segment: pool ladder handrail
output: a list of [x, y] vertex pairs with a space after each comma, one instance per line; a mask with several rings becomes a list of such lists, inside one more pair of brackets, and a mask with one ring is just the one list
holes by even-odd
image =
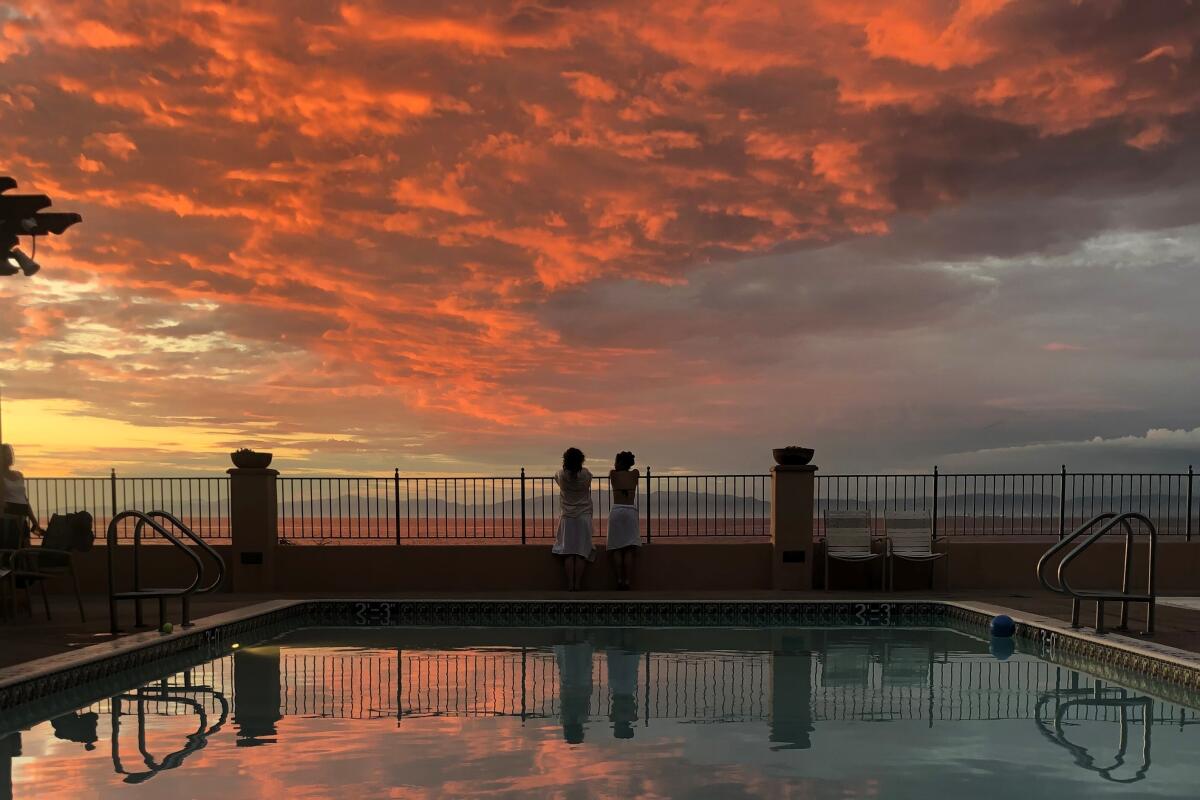
[[[117, 609], [117, 600], [132, 600], [135, 605], [135, 626], [144, 627], [141, 600], [157, 599], [159, 608], [159, 624], [166, 622], [165, 600], [176, 596], [181, 599], [182, 613], [181, 627], [190, 627], [190, 599], [193, 594], [212, 592], [222, 583], [225, 571], [224, 561], [217, 551], [171, 513], [159, 510], [147, 512], [127, 510], [115, 515], [109, 523], [106, 537], [108, 565], [108, 580], [110, 607], [110, 628], [113, 635], [119, 633]], [[143, 528], [147, 526], [183, 552], [191, 561], [195, 569], [195, 575], [190, 585], [180, 588], [142, 589], [140, 573], [140, 552]], [[115, 564], [117, 541], [117, 524], [126, 519], [136, 519], [133, 542], [133, 590], [124, 592], [115, 591]], [[217, 575], [209, 584], [200, 589], [204, 573], [204, 564], [195, 552], [161, 524], [160, 520], [169, 524], [200, 548], [201, 552], [213, 560]]]
[[[1080, 600], [1087, 599], [1096, 601], [1096, 615], [1095, 630], [1097, 634], [1105, 634], [1104, 603], [1110, 601], [1122, 603], [1121, 618], [1117, 630], [1128, 631], [1129, 602], [1143, 602], [1147, 604], [1146, 625], [1143, 635], [1153, 634], [1156, 598], [1157, 529], [1149, 517], [1137, 512], [1105, 512], [1090, 519], [1044, 553], [1036, 566], [1039, 583], [1048, 591], [1072, 597], [1071, 627], [1080, 628]], [[1066, 568], [1091, 545], [1118, 525], [1125, 530], [1125, 548], [1122, 587], [1120, 592], [1074, 589], [1066, 579]], [[1144, 595], [1131, 593], [1134, 532], [1129, 520], [1135, 520], [1145, 526], [1149, 539], [1147, 591]], [[1073, 549], [1059, 562], [1056, 574], [1058, 585], [1052, 585], [1045, 575], [1046, 569], [1055, 555], [1100, 523], [1105, 523]]]
[[[218, 732], [227, 722], [230, 709], [229, 702], [220, 691], [204, 685], [188, 686], [169, 685], [141, 687], [134, 692], [115, 695], [111, 709], [111, 758], [115, 772], [124, 776], [124, 782], [134, 784], [145, 782], [163, 771], [178, 768], [188, 756], [206, 747], [210, 736]], [[148, 750], [146, 741], [145, 706], [146, 702], [166, 702], [185, 706], [195, 711], [199, 722], [196, 732], [187, 735], [187, 741], [183, 747], [158, 760]], [[120, 754], [120, 718], [123, 713], [137, 714], [138, 722], [138, 749], [148, 770], [132, 772], [125, 769]], [[205, 706], [189, 694], [208, 694], [220, 704], [220, 714], [217, 722], [210, 727]], [[122, 700], [135, 703], [137, 712], [121, 712]]]
[[[1069, 751], [1078, 766], [1098, 774], [1106, 780], [1120, 784], [1132, 784], [1145, 778], [1151, 766], [1151, 726], [1153, 722], [1153, 700], [1147, 696], [1129, 697], [1125, 689], [1106, 689], [1099, 684], [1091, 688], [1057, 690], [1043, 694], [1035, 705], [1034, 720], [1040, 732], [1050, 741]], [[1118, 748], [1111, 765], [1104, 767], [1098, 766], [1087, 748], [1069, 740], [1063, 723], [1066, 713], [1075, 706], [1099, 708], [1115, 707], [1120, 711]], [[1128, 744], [1128, 709], [1132, 707], [1141, 707], [1143, 728], [1142, 745], [1142, 763], [1133, 776], [1125, 778], [1114, 777], [1112, 773], [1124, 765]], [[1052, 732], [1042, 716], [1042, 709], [1051, 700], [1055, 700], [1054, 727]], [[1104, 696], [1106, 691], [1115, 692], [1117, 696]]]

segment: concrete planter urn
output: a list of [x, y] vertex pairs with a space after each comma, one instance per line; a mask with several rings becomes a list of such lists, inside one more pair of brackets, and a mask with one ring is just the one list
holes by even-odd
[[808, 465], [811, 461], [815, 452], [812, 448], [808, 448], [797, 446], [788, 446], [781, 448], [776, 448], [772, 450], [773, 456], [776, 463], [781, 466], [799, 466]]
[[258, 452], [247, 449], [242, 449], [231, 453], [231, 459], [235, 467], [242, 469], [264, 469], [268, 468], [273, 458], [273, 454], [268, 452]]

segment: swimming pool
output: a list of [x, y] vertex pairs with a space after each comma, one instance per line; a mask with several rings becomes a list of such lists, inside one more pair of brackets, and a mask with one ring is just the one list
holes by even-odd
[[1019, 641], [1012, 655], [977, 636], [947, 627], [787, 626], [540, 626], [470, 627], [419, 626], [274, 628], [239, 642], [227, 638], [182, 655], [152, 681], [119, 690], [16, 732], [0, 724], [0, 798], [8, 780], [16, 798], [505, 797], [636, 797], [977, 798], [1196, 797], [1200, 712], [1040, 657]]

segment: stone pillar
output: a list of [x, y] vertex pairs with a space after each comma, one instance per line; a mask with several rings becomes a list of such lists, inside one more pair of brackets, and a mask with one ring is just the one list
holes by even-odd
[[275, 586], [274, 563], [278, 539], [277, 522], [277, 499], [276, 478], [279, 471], [272, 469], [250, 469], [235, 468], [227, 470], [230, 477], [230, 518], [232, 545], [232, 562], [230, 572], [233, 592], [272, 592]]
[[773, 548], [772, 585], [775, 590], [808, 590], [812, 588], [814, 488], [817, 466], [772, 466], [771, 517], [771, 532]]
[[804, 750], [812, 748], [811, 735], [814, 731], [812, 707], [812, 688], [811, 681], [813, 654], [803, 637], [782, 636], [782, 642], [774, 646], [771, 655], [771, 699], [769, 725], [769, 741], [776, 745], [772, 749], [795, 749]]
[[[279, 646], [257, 646], [237, 650], [233, 652], [235, 707], [233, 720], [237, 730], [236, 747], [248, 747], [276, 743], [277, 723], [283, 718], [280, 712], [281, 698], [281, 652]], [[319, 692], [325, 687], [319, 682], [314, 689]]]

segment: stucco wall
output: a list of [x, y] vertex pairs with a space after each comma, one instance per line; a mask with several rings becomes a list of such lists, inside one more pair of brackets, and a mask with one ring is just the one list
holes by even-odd
[[[496, 545], [383, 547], [379, 546], [284, 546], [276, 548], [274, 591], [287, 593], [318, 592], [386, 592], [409, 590], [463, 591], [484, 590], [558, 589], [563, 585], [558, 563], [545, 546]], [[772, 546], [768, 543], [729, 543], [663, 543], [643, 548], [639, 557], [637, 586], [652, 590], [746, 590], [771, 588]], [[940, 543], [939, 549], [949, 550], [949, 563], [938, 563], [936, 588], [945, 588], [945, 570], [949, 566], [952, 590], [1037, 590], [1035, 564], [1052, 541], [997, 541], [963, 540]], [[1167, 541], [1160, 544], [1158, 582], [1160, 594], [1200, 592], [1200, 542]], [[1078, 587], [1119, 586], [1122, 545], [1116, 540], [1098, 545], [1072, 567]], [[190, 572], [189, 562], [171, 547], [151, 546], [143, 549], [144, 585], [177, 586]], [[840, 589], [878, 589], [879, 564], [835, 564], [834, 587]], [[101, 546], [76, 558], [84, 592], [101, 593], [106, 590], [105, 549]], [[928, 587], [928, 565], [899, 564], [896, 575], [897, 590]], [[588, 588], [610, 588], [613, 582], [602, 547], [587, 575]], [[824, 587], [823, 552], [819, 542], [814, 551], [814, 577], [817, 588]], [[1145, 576], [1145, 546], [1140, 544], [1136, 552], [1135, 586], [1142, 587]], [[122, 547], [121, 573], [128, 576], [128, 550]], [[51, 590], [67, 589], [67, 581], [55, 581]], [[219, 547], [226, 559], [233, 560], [229, 547]]]

